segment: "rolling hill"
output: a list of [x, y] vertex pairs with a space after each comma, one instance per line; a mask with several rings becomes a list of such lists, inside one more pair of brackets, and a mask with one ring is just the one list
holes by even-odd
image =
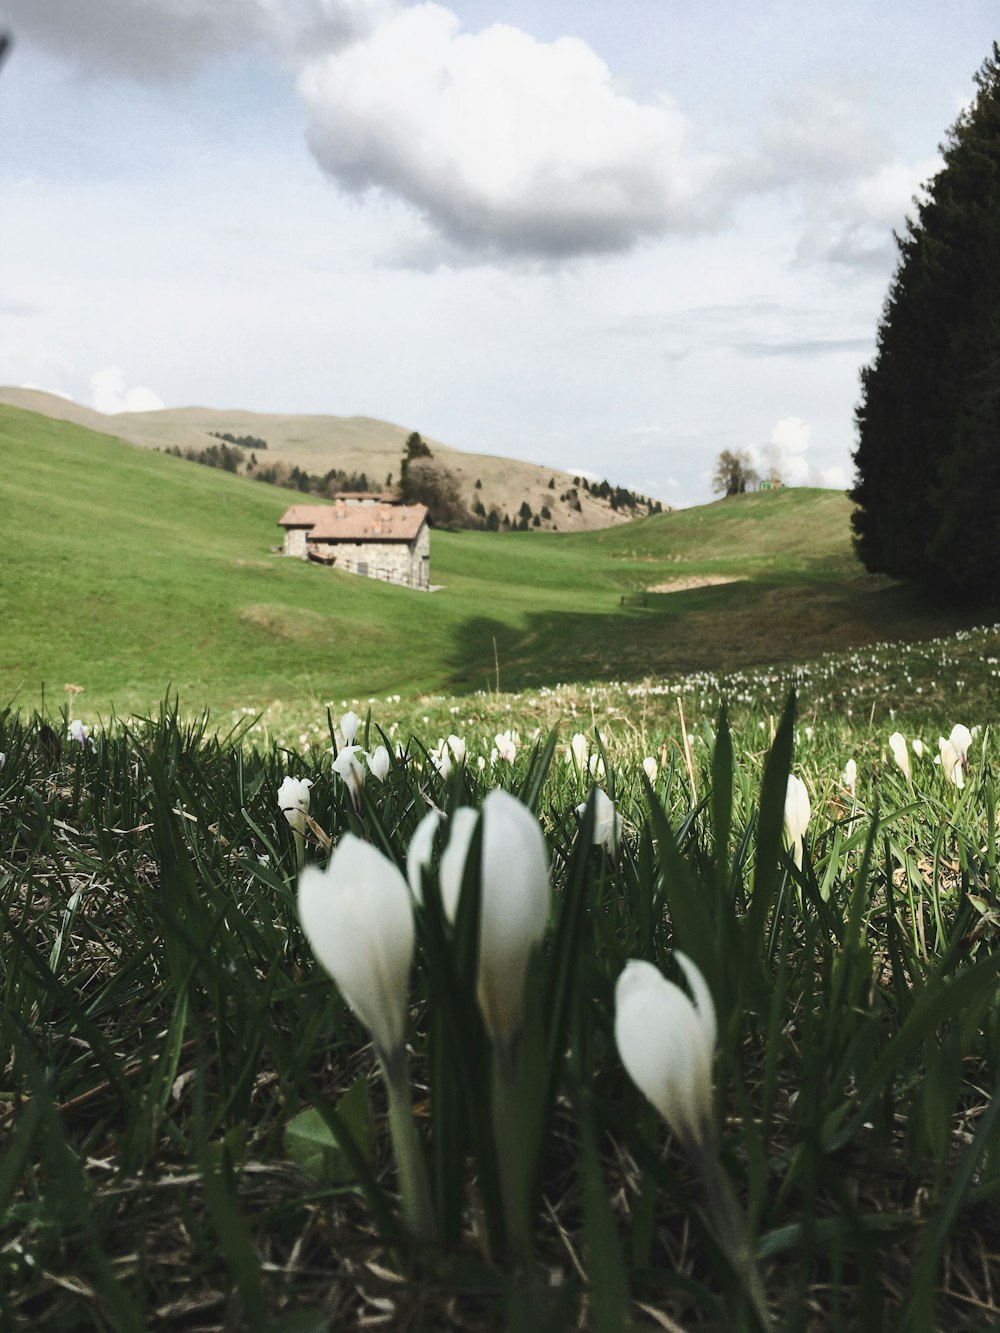
[[[0, 403], [65, 421], [151, 449], [202, 450], [218, 441], [216, 433], [260, 438], [267, 442], [267, 452], [258, 456], [263, 463], [285, 462], [321, 476], [334, 467], [349, 473], [366, 473], [373, 487], [382, 487], [390, 475], [397, 479], [405, 442], [414, 427], [405, 427], [366, 417], [286, 415], [194, 407], [108, 416], [58, 395], [8, 386], [0, 388]], [[463, 499], [470, 510], [478, 499], [488, 511], [493, 506], [514, 520], [525, 500], [535, 515], [546, 505], [553, 516], [540, 526], [565, 532], [586, 531], [629, 523], [630, 516], [574, 484], [573, 475], [514, 459], [466, 453], [425, 437], [435, 457], [455, 473]]]
[[[58, 707], [82, 690], [74, 709], [83, 716], [148, 709], [171, 687], [187, 708], [255, 708], [287, 700], [317, 708], [328, 698], [495, 687], [513, 689], [571, 680], [641, 678], [786, 660], [876, 640], [926, 637], [974, 622], [974, 616], [921, 608], [906, 591], [862, 573], [850, 550], [847, 497], [828, 491], [793, 490], [750, 496], [636, 521], [626, 527], [582, 534], [434, 533], [430, 567], [441, 592], [419, 593], [271, 554], [288, 492], [125, 443], [73, 423], [3, 406], [0, 410], [0, 503], [6, 540], [0, 578], [5, 623], [0, 641], [0, 702]], [[646, 607], [621, 606], [622, 595], [648, 589]]]

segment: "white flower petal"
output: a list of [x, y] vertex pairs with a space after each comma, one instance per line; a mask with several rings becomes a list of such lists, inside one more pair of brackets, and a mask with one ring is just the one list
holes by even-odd
[[378, 850], [349, 833], [339, 843], [326, 870], [307, 866], [299, 876], [298, 907], [303, 930], [317, 959], [334, 980], [349, 1006], [370, 1032], [380, 1051], [389, 1057], [402, 1046], [407, 1014], [407, 992], [414, 945], [414, 926], [409, 889], [399, 869]]
[[616, 985], [615, 1037], [622, 1062], [631, 1079], [689, 1148], [703, 1146], [712, 1119], [712, 1086], [711, 1075], [715, 1035], [715, 1009], [706, 983], [692, 961], [677, 956], [696, 994], [697, 1008], [678, 986], [666, 979], [652, 964], [638, 960], [628, 962]]
[[407, 852], [406, 867], [407, 879], [414, 897], [418, 902], [422, 902], [422, 872], [431, 865], [434, 836], [441, 820], [441, 814], [436, 810], [432, 809], [423, 817], [415, 830]]

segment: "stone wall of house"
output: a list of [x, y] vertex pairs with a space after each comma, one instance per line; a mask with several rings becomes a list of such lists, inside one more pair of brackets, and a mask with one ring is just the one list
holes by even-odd
[[307, 547], [306, 538], [308, 529], [290, 527], [285, 529], [284, 550], [284, 555], [306, 559], [307, 555]]
[[418, 587], [427, 587], [429, 579], [429, 531], [426, 523], [413, 543], [397, 542], [311, 542], [309, 548], [328, 561], [332, 556], [335, 567], [351, 572]]

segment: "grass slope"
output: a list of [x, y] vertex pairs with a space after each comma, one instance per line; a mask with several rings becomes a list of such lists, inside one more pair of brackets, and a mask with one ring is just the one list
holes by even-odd
[[[636, 678], [784, 660], [880, 639], [925, 637], [958, 627], [963, 615], [921, 609], [904, 591], [863, 575], [850, 553], [845, 496], [807, 489], [744, 497], [592, 534], [433, 534], [431, 573], [441, 592], [420, 594], [271, 555], [288, 493], [125, 444], [74, 424], [0, 407], [0, 496], [7, 531], [0, 585], [6, 611], [0, 651], [0, 699], [62, 704], [66, 684], [87, 691], [74, 709], [83, 715], [148, 708], [170, 683], [187, 707], [261, 706], [279, 700], [310, 704], [345, 695], [476, 689], [499, 682], [504, 689], [582, 679]], [[621, 593], [707, 576], [745, 581], [650, 595], [646, 609], [621, 608]]]

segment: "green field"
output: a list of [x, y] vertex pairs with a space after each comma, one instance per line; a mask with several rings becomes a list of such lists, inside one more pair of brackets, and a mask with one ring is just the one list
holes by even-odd
[[[0, 406], [0, 491], [5, 537], [1, 584], [6, 616], [0, 654], [0, 700], [61, 708], [69, 685], [82, 687], [73, 711], [90, 717], [150, 708], [170, 686], [186, 707], [224, 710], [284, 703], [308, 709], [333, 697], [438, 691], [535, 688], [568, 680], [633, 680], [794, 660], [877, 640], [926, 638], [982, 619], [971, 612], [920, 608], [905, 591], [864, 574], [851, 554], [846, 496], [808, 488], [750, 495], [590, 534], [434, 533], [432, 540], [433, 595], [422, 594], [276, 557], [277, 519], [295, 496], [29, 412]], [[621, 608], [621, 594], [709, 578], [739, 580], [651, 594], [647, 608]]]

